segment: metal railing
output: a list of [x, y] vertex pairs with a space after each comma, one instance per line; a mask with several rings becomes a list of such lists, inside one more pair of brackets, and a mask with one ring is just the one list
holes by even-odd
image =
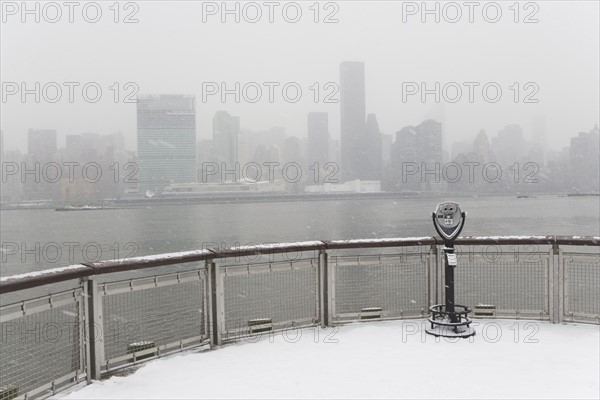
[[[214, 347], [246, 336], [295, 327], [320, 326], [325, 327], [347, 322], [426, 317], [430, 306], [444, 299], [442, 252], [443, 243], [434, 237], [399, 239], [320, 241], [240, 247], [222, 250], [202, 250], [84, 264], [1, 278], [0, 293], [20, 296], [18, 301], [0, 307], [1, 338], [0, 345], [0, 399], [47, 397], [75, 383], [97, 379], [116, 370], [168, 354], [200, 346]], [[459, 262], [456, 273], [456, 303], [465, 304], [482, 309], [480, 316], [496, 318], [521, 318], [545, 320], [555, 323], [570, 322], [600, 323], [600, 237], [463, 237], [455, 240]], [[49, 289], [49, 294], [31, 295], [42, 287]], [[169, 266], [170, 272], [157, 273], [153, 268]], [[140, 277], [141, 270], [151, 273]], [[123, 277], [124, 272], [137, 275]]]

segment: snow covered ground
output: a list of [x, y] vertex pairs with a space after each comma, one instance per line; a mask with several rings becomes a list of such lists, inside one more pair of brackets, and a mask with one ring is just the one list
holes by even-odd
[[149, 362], [130, 376], [112, 378], [73, 390], [62, 397], [67, 399], [156, 398], [454, 398], [600, 398], [600, 327], [592, 325], [553, 325], [545, 322], [494, 320], [476, 320], [477, 335], [469, 339], [453, 339], [435, 338], [424, 333], [424, 320], [409, 321], [371, 322], [324, 329], [290, 330], [248, 339], [213, 351], [191, 352]]

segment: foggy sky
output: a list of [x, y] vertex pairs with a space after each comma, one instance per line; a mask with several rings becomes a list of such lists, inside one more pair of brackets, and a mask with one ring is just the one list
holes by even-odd
[[[548, 147], [558, 150], [580, 131], [589, 131], [599, 120], [599, 3], [595, 1], [570, 2], [554, 1], [538, 2], [537, 24], [514, 23], [509, 2], [500, 2], [503, 13], [500, 23], [492, 24], [483, 19], [480, 7], [475, 10], [475, 23], [469, 23], [464, 6], [461, 21], [434, 23], [432, 15], [422, 24], [419, 13], [402, 22], [402, 2], [338, 1], [337, 23], [313, 23], [310, 2], [299, 2], [304, 15], [297, 24], [287, 23], [276, 9], [274, 23], [269, 23], [265, 14], [258, 23], [220, 21], [219, 16], [208, 16], [208, 22], [202, 23], [202, 2], [138, 1], [137, 24], [114, 23], [108, 7], [112, 2], [102, 3], [103, 17], [97, 24], [86, 23], [76, 10], [74, 23], [69, 23], [65, 14], [60, 22], [53, 24], [44, 21], [21, 23], [18, 16], [7, 16], [1, 28], [1, 82], [27, 82], [32, 88], [34, 82], [98, 82], [103, 90], [102, 100], [94, 104], [86, 103], [76, 89], [75, 104], [68, 103], [65, 92], [57, 104], [35, 103], [30, 96], [24, 105], [16, 95], [1, 104], [1, 128], [4, 132], [5, 148], [26, 149], [27, 129], [32, 128], [58, 129], [59, 147], [64, 146], [64, 135], [88, 132], [106, 134], [123, 131], [127, 148], [134, 150], [136, 141], [136, 104], [114, 103], [109, 88], [113, 82], [136, 82], [142, 94], [196, 94], [198, 140], [212, 138], [212, 117], [218, 109], [240, 116], [242, 129], [257, 130], [283, 125], [288, 136], [306, 137], [306, 116], [309, 111], [329, 112], [329, 128], [333, 138], [339, 138], [339, 103], [314, 103], [309, 87], [314, 83], [339, 82], [339, 66], [342, 61], [365, 61], [367, 113], [376, 113], [382, 133], [393, 134], [404, 126], [419, 124], [435, 105], [432, 95], [424, 105], [418, 96], [411, 96], [406, 104], [402, 102], [401, 82], [459, 82], [498, 82], [503, 90], [501, 101], [494, 104], [485, 102], [476, 88], [474, 104], [468, 103], [466, 88], [460, 102], [445, 105], [445, 142], [448, 148], [453, 141], [470, 140], [483, 128], [493, 137], [505, 124], [520, 123], [527, 137], [531, 139], [531, 119], [537, 115], [546, 115]], [[299, 103], [286, 103], [277, 90], [274, 104], [268, 103], [266, 91], [258, 103], [228, 101], [224, 105], [216, 95], [202, 103], [202, 82], [226, 82], [232, 87], [234, 82], [298, 82], [304, 91]], [[535, 82], [539, 87], [537, 104], [514, 103], [509, 88], [514, 82]], [[528, 13], [521, 9], [521, 19]], [[321, 17], [328, 13], [321, 8]]]

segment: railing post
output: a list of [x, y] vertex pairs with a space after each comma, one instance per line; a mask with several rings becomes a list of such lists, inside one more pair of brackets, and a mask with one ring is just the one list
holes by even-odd
[[437, 258], [437, 245], [435, 244], [431, 244], [428, 259], [428, 285], [428, 307], [433, 306], [431, 305], [439, 304], [437, 294], [437, 284], [438, 280], [437, 265], [438, 265]]
[[89, 277], [86, 283], [86, 297], [88, 305], [87, 313], [88, 317], [88, 333], [87, 344], [88, 349], [85, 351], [89, 353], [89, 360], [88, 364], [89, 370], [89, 375], [88, 382], [90, 379], [101, 380], [101, 366], [104, 361], [104, 346], [103, 327], [102, 304], [102, 300], [98, 292], [97, 280], [93, 277]]
[[554, 249], [557, 244], [553, 244], [552, 247], [548, 253], [548, 264], [547, 266], [548, 270], [547, 274], [548, 280], [546, 283], [546, 299], [549, 309], [548, 308], [549, 316], [549, 322], [554, 324], [558, 322], [558, 297], [557, 284], [558, 280], [557, 273], [557, 262]]
[[209, 291], [208, 295], [209, 325], [210, 332], [209, 332], [211, 348], [222, 345], [221, 333], [219, 328], [218, 291], [219, 270], [213, 260], [207, 260], [206, 265], [208, 272], [208, 281]]
[[319, 286], [319, 309], [320, 313], [321, 327], [325, 328], [325, 327], [329, 326], [329, 289], [328, 258], [327, 252], [322, 248], [319, 252], [319, 257], [318, 266], [319, 272], [318, 276]]
[[557, 323], [562, 323], [564, 319], [565, 311], [565, 280], [564, 259], [562, 251], [556, 243], [553, 247], [554, 259], [557, 265], [556, 272], [557, 270], [557, 281], [556, 290], [558, 303], [557, 312]]
[[80, 281], [83, 291], [82, 299], [79, 310], [80, 314], [79, 320], [80, 324], [80, 347], [82, 355], [81, 362], [81, 367], [84, 369], [87, 383], [90, 384], [92, 379], [91, 374], [91, 357], [89, 335], [89, 322], [90, 318], [89, 307], [88, 282], [88, 277], [83, 277]]
[[443, 267], [443, 263], [441, 262], [442, 256], [442, 252], [440, 244], [436, 244], [436, 277], [437, 281], [436, 300], [436, 304], [441, 304], [442, 300], [445, 295], [445, 289], [444, 285], [445, 277], [445, 271]]

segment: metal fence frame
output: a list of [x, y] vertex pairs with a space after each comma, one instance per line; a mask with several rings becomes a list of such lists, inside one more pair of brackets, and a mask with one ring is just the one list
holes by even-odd
[[[427, 307], [438, 303], [444, 298], [442, 254], [443, 242], [434, 237], [317, 241], [239, 247], [221, 250], [201, 250], [76, 265], [48, 270], [37, 273], [0, 278], [0, 292], [4, 294], [60, 282], [79, 280], [72, 292], [78, 292], [79, 328], [80, 368], [71, 375], [41, 384], [25, 393], [18, 392], [18, 396], [28, 398], [47, 397], [82, 380], [98, 379], [115, 370], [169, 354], [200, 346], [214, 347], [257, 333], [252, 330], [231, 330], [226, 327], [225, 278], [231, 271], [247, 269], [244, 274], [262, 273], [266, 279], [276, 279], [284, 267], [294, 270], [294, 263], [309, 262], [309, 270], [314, 270], [314, 297], [315, 307], [310, 316], [275, 320], [264, 319], [259, 321], [261, 329], [272, 331], [285, 329], [291, 324], [298, 327], [317, 326], [326, 327], [348, 322], [427, 317], [428, 311], [425, 306], [417, 313], [405, 313], [401, 310], [382, 310], [378, 307], [367, 309], [368, 318], [363, 318], [362, 312], [343, 315], [336, 313], [336, 269], [334, 260], [340, 259], [335, 253], [347, 251], [386, 249], [394, 251], [411, 246], [419, 248], [419, 254], [424, 270], [424, 297]], [[125, 355], [106, 359], [104, 338], [94, 329], [98, 325], [103, 326], [103, 299], [118, 292], [127, 293], [185, 283], [188, 278], [202, 281], [203, 331], [195, 335], [148, 348], [141, 348]], [[500, 310], [492, 317], [509, 318], [542, 319], [553, 323], [574, 322], [600, 324], [600, 311], [596, 315], [595, 302], [586, 298], [585, 304], [592, 312], [574, 312], [570, 309], [569, 272], [574, 267], [568, 262], [575, 257], [597, 274], [594, 268], [600, 269], [600, 256], [598, 252], [587, 253], [562, 250], [559, 246], [600, 246], [600, 237], [537, 236], [533, 237], [461, 237], [456, 240], [456, 246], [482, 246], [538, 245], [548, 246], [548, 250], [538, 252], [543, 263], [544, 308], [535, 313], [524, 313], [519, 310]], [[190, 271], [158, 274], [134, 279], [122, 279], [108, 283], [99, 283], [100, 277], [121, 272], [202, 261], [203, 266]], [[41, 299], [28, 299], [1, 307], [0, 321], [3, 325], [1, 346], [5, 344], [4, 324], [30, 314], [36, 314], [36, 309], [25, 311], [24, 305]], [[288, 266], [282, 266], [283, 262], [266, 262], [238, 263], [242, 257], [253, 256], [294, 254], [299, 252], [305, 255], [298, 259], [291, 258]], [[379, 266], [382, 259], [390, 259], [394, 254], [354, 255], [359, 265], [361, 259], [379, 257]], [[57, 306], [51, 300], [59, 292], [42, 297], [50, 299], [49, 304], [40, 311]], [[1, 392], [2, 400], [15, 398], [17, 392]], [[470, 258], [477, 253], [467, 251], [463, 255]], [[115, 292], [109, 288], [119, 285], [123, 287]], [[0, 386], [6, 386], [12, 382], [1, 382]]]

